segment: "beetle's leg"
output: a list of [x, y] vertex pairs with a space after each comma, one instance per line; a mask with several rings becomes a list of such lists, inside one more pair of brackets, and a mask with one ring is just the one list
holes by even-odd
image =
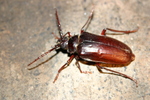
[[91, 21], [93, 16], [94, 8], [93, 8], [88, 18], [88, 19], [81, 29], [81, 33], [82, 33], [86, 30], [89, 25]]
[[52, 32], [53, 36], [54, 34], [55, 39], [60, 39], [57, 35]]
[[80, 73], [84, 73], [83, 72], [80, 67], [79, 63], [76, 59], [76, 63], [75, 64], [78, 68], [80, 72]]
[[[71, 36], [70, 32], [68, 32], [64, 35], [62, 36], [64, 37], [68, 34], [69, 39]], [[52, 33], [56, 39], [60, 39], [57, 35], [52, 32]]]
[[74, 59], [75, 55], [71, 55], [67, 62], [59, 69], [57, 74], [53, 82], [54, 84], [55, 82], [58, 78], [60, 72], [68, 66], [69, 66], [69, 65], [72, 61]]
[[77, 63], [75, 63], [81, 73], [88, 74], [92, 74], [92, 72], [90, 71], [82, 71], [79, 63], [77, 59], [76, 62]]
[[139, 27], [137, 27], [137, 29], [125, 31], [112, 29], [111, 28], [107, 28], [105, 29], [113, 32], [120, 32], [126, 34], [133, 33], [138, 31]]
[[103, 29], [101, 33], [101, 35], [106, 35], [105, 32], [106, 34], [106, 29]]
[[102, 30], [101, 35], [112, 34], [113, 35], [114, 34], [118, 34], [116, 33], [106, 33], [106, 29], [107, 30], [114, 32], [118, 32], [120, 34], [126, 34], [133, 33], [138, 31], [139, 27], [137, 29], [125, 31], [112, 29], [110, 28], [103, 29], [103, 32]]
[[72, 37], [70, 33], [71, 32], [67, 32], [63, 37], [64, 37], [68, 34], [69, 37]]
[[136, 80], [131, 77], [119, 72], [109, 69], [105, 68], [106, 67], [102, 67], [98, 65], [97, 64], [97, 68], [101, 70], [102, 69], [104, 69], [110, 71], [114, 73], [117, 73], [119, 75], [129, 79], [135, 82], [137, 87], [138, 87], [138, 84]]

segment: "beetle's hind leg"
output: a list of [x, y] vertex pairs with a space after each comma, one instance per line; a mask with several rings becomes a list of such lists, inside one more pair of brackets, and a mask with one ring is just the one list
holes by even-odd
[[[121, 30], [117, 30], [109, 28], [106, 28], [102, 30], [101, 35], [111, 34], [112, 35], [117, 35], [128, 34], [133, 33], [138, 31], [139, 27], [137, 27], [137, 29], [125, 31]], [[118, 32], [116, 33], [106, 33], [107, 29], [108, 30], [112, 32]]]
[[78, 60], [76, 58], [76, 63], [75, 63], [81, 73], [88, 74], [92, 74], [92, 72], [90, 71], [82, 71]]
[[96, 66], [100, 71], [101, 72], [103, 71], [100, 69], [104, 69], [111, 72], [115, 73], [115, 75], [118, 74], [118, 75], [129, 79], [135, 82], [137, 87], [138, 87], [138, 84], [136, 80], [129, 76], [119, 72], [109, 69], [105, 68], [106, 67], [102, 67], [98, 65]]

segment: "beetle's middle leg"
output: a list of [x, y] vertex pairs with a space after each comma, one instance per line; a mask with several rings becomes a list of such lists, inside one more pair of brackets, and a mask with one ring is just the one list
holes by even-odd
[[76, 63], [75, 63], [81, 73], [88, 74], [92, 74], [92, 72], [90, 71], [82, 71], [78, 60], [76, 58]]
[[86, 30], [90, 23], [93, 17], [94, 10], [94, 6], [86, 22], [82, 27], [81, 30], [81, 34], [86, 31]]
[[122, 35], [120, 34], [126, 34], [133, 33], [138, 31], [139, 27], [137, 27], [137, 29], [125, 31], [121, 30], [117, 30], [109, 28], [106, 28], [102, 30], [101, 35], [112, 34], [113, 35], [117, 35], [117, 33], [110, 33], [106, 33], [107, 30], [114, 32], [118, 32], [118, 34]]

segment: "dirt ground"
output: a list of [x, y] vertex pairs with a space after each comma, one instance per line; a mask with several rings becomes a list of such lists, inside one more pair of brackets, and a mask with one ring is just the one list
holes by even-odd
[[[150, 45], [149, 47], [150, 41], [150, 0], [67, 0], [1, 0], [0, 3], [0, 69], [0, 100], [149, 100], [150, 96]], [[81, 64], [81, 69], [84, 71], [90, 71], [94, 74], [81, 74], [78, 69], [75, 65], [75, 60], [65, 69], [61, 72], [59, 77], [57, 81], [53, 85], [53, 81], [58, 70], [67, 60], [69, 56], [63, 52], [56, 53], [56, 51], [52, 51], [52, 52], [35, 63], [28, 67], [27, 65], [28, 64], [35, 59], [44, 52], [55, 46], [56, 40], [52, 32], [59, 36], [56, 24], [55, 15], [55, 7], [57, 9], [64, 34], [69, 31], [72, 35], [80, 33], [81, 28], [87, 19], [91, 11], [93, 4], [94, 6], [94, 16], [92, 21], [87, 30], [89, 32], [96, 34], [100, 34], [103, 29], [108, 27], [110, 28], [122, 30], [130, 30], [135, 29], [138, 25], [140, 28], [138, 32], [127, 35], [109, 35], [109, 36], [117, 39], [130, 46], [136, 57], [134, 61], [129, 65], [125, 67], [115, 68], [110, 68], [128, 75], [132, 77], [138, 81], [138, 87], [136, 87], [135, 83], [128, 79], [115, 75], [103, 74], [98, 71], [96, 67], [88, 65]], [[36, 66], [38, 67], [32, 70], [28, 70], [27, 68]], [[51, 56], [56, 55], [53, 57]]]

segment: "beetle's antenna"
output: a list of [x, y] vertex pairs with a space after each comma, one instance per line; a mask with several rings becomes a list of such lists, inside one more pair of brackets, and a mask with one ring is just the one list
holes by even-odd
[[63, 37], [63, 33], [61, 27], [61, 26], [57, 12], [57, 8], [56, 10], [56, 14], [55, 12], [57, 25], [58, 27], [59, 33], [61, 40]]
[[59, 46], [60, 48], [60, 44], [56, 45], [55, 46], [55, 47], [49, 50], [35, 59], [35, 60], [28, 64], [27, 66], [29, 66], [35, 62], [49, 53], [54, 50], [58, 48]]

